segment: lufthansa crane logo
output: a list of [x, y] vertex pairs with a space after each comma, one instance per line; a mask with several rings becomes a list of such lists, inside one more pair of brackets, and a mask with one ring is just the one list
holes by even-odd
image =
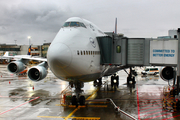
[[95, 49], [96, 45], [96, 44], [93, 38], [90, 37], [89, 39], [91, 44]]

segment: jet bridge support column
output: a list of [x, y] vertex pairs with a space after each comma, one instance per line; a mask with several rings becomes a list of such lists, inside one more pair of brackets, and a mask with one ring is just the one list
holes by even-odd
[[180, 80], [180, 29], [179, 27], [177, 31], [178, 37], [178, 52], [177, 65], [177, 92], [179, 95], [179, 90], [180, 86], [179, 88]]

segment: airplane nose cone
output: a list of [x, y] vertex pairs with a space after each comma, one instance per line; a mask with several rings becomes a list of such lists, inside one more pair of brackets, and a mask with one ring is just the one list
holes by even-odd
[[50, 67], [53, 71], [53, 69], [59, 69], [57, 68], [63, 69], [67, 68], [71, 63], [72, 59], [72, 55], [71, 51], [68, 46], [62, 43], [55, 43], [57, 44], [53, 44], [49, 47], [48, 51], [47, 56], [48, 63]]

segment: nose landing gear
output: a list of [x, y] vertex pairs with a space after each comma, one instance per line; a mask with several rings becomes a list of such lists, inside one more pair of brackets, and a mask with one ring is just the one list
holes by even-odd
[[75, 81], [77, 82], [70, 81], [69, 83], [71, 87], [71, 88], [75, 87], [75, 90], [74, 91], [76, 95], [73, 95], [71, 100], [71, 104], [74, 105], [78, 106], [78, 104], [81, 105], [85, 105], [85, 96], [81, 95], [80, 97], [80, 95], [83, 91], [84, 90], [80, 89], [84, 87], [84, 83], [80, 81]]

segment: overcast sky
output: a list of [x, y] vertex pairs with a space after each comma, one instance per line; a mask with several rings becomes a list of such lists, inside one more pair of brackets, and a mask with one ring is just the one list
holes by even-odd
[[167, 36], [168, 34], [168, 30], [173, 29], [177, 29], [180, 24], [180, 0], [0, 0], [0, 44], [14, 44], [17, 39], [17, 44], [24, 45], [24, 44], [28, 45], [29, 44], [27, 36], [31, 36], [31, 43], [35, 45], [39, 45], [45, 42], [51, 42], [63, 24], [65, 20], [71, 17], [81, 17], [90, 21], [97, 25], [98, 27], [107, 32], [114, 31], [115, 18], [118, 17], [118, 33], [122, 33], [128, 37], [143, 37], [150, 38], [148, 37]]

